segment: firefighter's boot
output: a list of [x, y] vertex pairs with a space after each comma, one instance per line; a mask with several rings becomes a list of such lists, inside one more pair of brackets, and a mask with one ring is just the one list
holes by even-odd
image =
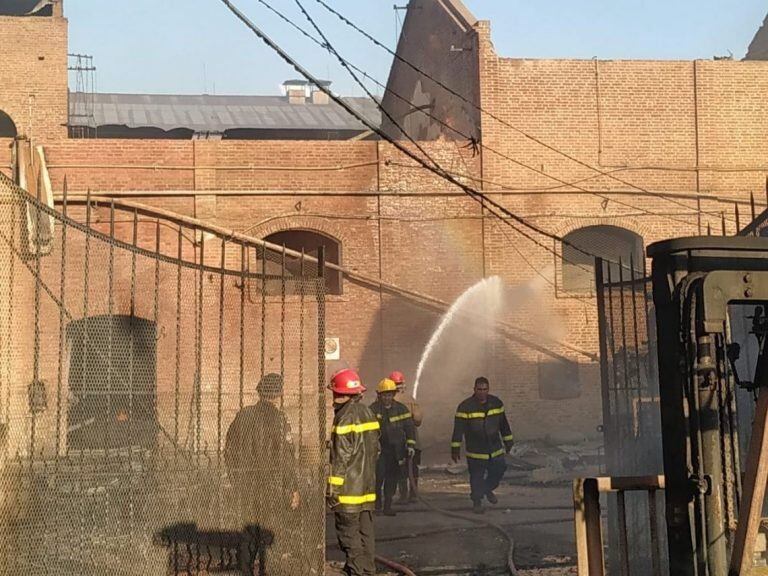
[[386, 516], [396, 516], [396, 512], [392, 509], [392, 499], [390, 496], [389, 498], [385, 497], [383, 509], [383, 514]]

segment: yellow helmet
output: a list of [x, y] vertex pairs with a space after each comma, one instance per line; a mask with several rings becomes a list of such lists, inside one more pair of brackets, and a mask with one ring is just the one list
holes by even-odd
[[397, 391], [397, 387], [396, 383], [392, 380], [388, 378], [385, 378], [379, 382], [377, 388], [377, 393], [395, 392]]

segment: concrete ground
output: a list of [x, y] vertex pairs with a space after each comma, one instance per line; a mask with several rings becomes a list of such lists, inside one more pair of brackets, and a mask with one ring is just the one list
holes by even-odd
[[[570, 484], [544, 485], [519, 484], [514, 480], [505, 480], [496, 492], [500, 502], [495, 506], [486, 505], [487, 513], [480, 517], [471, 513], [468, 478], [465, 473], [453, 475], [446, 472], [433, 472], [423, 476], [420, 486], [422, 496], [435, 507], [489, 521], [501, 526], [514, 541], [514, 561], [521, 576], [570, 576], [576, 574], [572, 503]], [[496, 529], [461, 518], [448, 517], [432, 510], [422, 503], [396, 506], [396, 517], [376, 516], [377, 554], [408, 566], [421, 576], [454, 575], [489, 576], [504, 573], [508, 542]], [[327, 552], [329, 563], [338, 567], [343, 558], [336, 543], [332, 519], [328, 516]], [[337, 570], [329, 569], [328, 574], [336, 574]]]

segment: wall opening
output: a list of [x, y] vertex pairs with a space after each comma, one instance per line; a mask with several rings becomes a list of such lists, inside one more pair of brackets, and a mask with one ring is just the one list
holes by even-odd
[[538, 361], [538, 370], [539, 398], [546, 400], [562, 400], [579, 398], [581, 394], [579, 367], [577, 363], [563, 359]]
[[105, 316], [87, 318], [71, 322], [66, 329], [70, 350], [69, 383], [69, 401], [67, 417], [67, 445], [70, 450], [97, 450], [134, 447], [152, 448], [156, 444], [158, 427], [156, 403], [156, 325], [151, 321], [128, 316]]
[[581, 228], [573, 231], [564, 237], [568, 244], [562, 244], [562, 289], [569, 292], [594, 292], [594, 257], [597, 256], [611, 262], [606, 262], [606, 280], [610, 269], [611, 281], [619, 281], [619, 261], [625, 264], [625, 279], [629, 279], [628, 266], [633, 259], [636, 270], [642, 266], [644, 255], [643, 238], [630, 230], [610, 225], [598, 225]]
[[[303, 251], [305, 255], [317, 258], [319, 249], [322, 245], [325, 249], [325, 259], [326, 263], [341, 265], [341, 244], [338, 240], [315, 231], [303, 229], [292, 229], [274, 233], [263, 239], [266, 241], [299, 252]], [[342, 295], [342, 274], [338, 271], [326, 268], [325, 273], [326, 294]], [[289, 274], [297, 276], [301, 274], [301, 262], [299, 257], [286, 256], [286, 269]], [[310, 269], [314, 270], [315, 266], [312, 262]]]
[[18, 135], [16, 125], [8, 114], [1, 110], [0, 111], [0, 138], [14, 138]]

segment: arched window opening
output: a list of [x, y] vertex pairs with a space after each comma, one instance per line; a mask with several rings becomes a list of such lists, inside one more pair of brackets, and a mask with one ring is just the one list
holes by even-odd
[[[565, 242], [562, 246], [562, 289], [569, 292], [589, 292], [593, 290], [595, 281], [594, 264], [595, 256], [603, 258], [606, 262], [606, 274], [610, 273], [611, 281], [619, 281], [619, 269], [618, 262], [622, 262], [627, 268], [632, 260], [637, 270], [643, 264], [643, 239], [633, 232], [619, 227], [607, 225], [598, 225], [578, 229], [565, 236]], [[625, 279], [629, 279], [628, 271], [625, 267], [624, 274]]]
[[97, 450], [125, 448], [139, 446], [150, 450], [156, 445], [158, 429], [156, 402], [156, 325], [151, 321], [129, 316], [105, 315], [76, 320], [67, 325], [67, 338], [70, 348], [69, 381], [69, 399], [67, 415], [67, 447], [72, 450]]
[[[341, 265], [341, 244], [336, 239], [314, 231], [303, 229], [293, 229], [275, 233], [267, 236], [264, 240], [270, 243], [285, 247], [290, 250], [300, 252], [317, 259], [320, 246], [325, 248], [325, 263]], [[342, 274], [336, 270], [325, 268], [325, 277], [326, 294], [340, 295], [342, 291]], [[294, 256], [286, 256], [286, 273], [297, 276], [301, 274], [301, 258]], [[308, 270], [315, 271], [317, 266], [313, 263], [305, 262], [305, 274]]]
[[15, 124], [8, 114], [0, 110], [0, 138], [15, 138], [17, 135], [17, 129]]

